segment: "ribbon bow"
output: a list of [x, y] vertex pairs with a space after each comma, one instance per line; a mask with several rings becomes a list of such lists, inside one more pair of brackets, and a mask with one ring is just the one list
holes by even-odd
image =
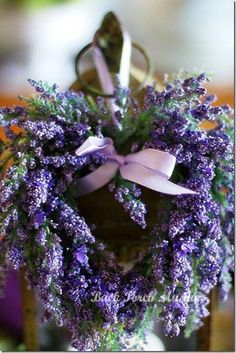
[[171, 176], [175, 166], [176, 158], [167, 152], [153, 149], [146, 149], [124, 156], [118, 154], [115, 149], [111, 138], [107, 138], [89, 137], [76, 151], [76, 156], [82, 156], [94, 153], [95, 152], [101, 152], [108, 157], [107, 162], [94, 171], [78, 180], [76, 186], [78, 189], [77, 195], [80, 196], [90, 193], [100, 188], [109, 182], [114, 177], [119, 169], [122, 178], [144, 186], [153, 190], [163, 193], [172, 195], [185, 194], [196, 194], [196, 192], [180, 186], [168, 180]]

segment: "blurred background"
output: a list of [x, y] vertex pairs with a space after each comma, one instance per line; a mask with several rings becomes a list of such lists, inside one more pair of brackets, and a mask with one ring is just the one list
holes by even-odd
[[[160, 81], [165, 73], [177, 72], [181, 68], [192, 70], [200, 70], [213, 75], [208, 91], [215, 92], [218, 97], [218, 103], [233, 105], [234, 85], [234, 0], [228, 0], [42, 0], [0, 0], [0, 106], [17, 104], [17, 95], [30, 93], [30, 88], [27, 82], [27, 78], [45, 80], [51, 83], [58, 83], [61, 89], [68, 88], [76, 79], [74, 68], [75, 57], [81, 48], [90, 42], [105, 13], [112, 10], [117, 14], [131, 35], [132, 40], [143, 46], [151, 55], [155, 75]], [[0, 350], [21, 349], [22, 333], [20, 310], [20, 300], [16, 274], [13, 274], [8, 284], [8, 299], [0, 300]], [[233, 295], [226, 303], [217, 305], [214, 318], [213, 350], [221, 350], [230, 351], [234, 350], [234, 333], [233, 328], [234, 316]], [[149, 350], [156, 350], [161, 349], [163, 343], [166, 349], [174, 351], [196, 350], [196, 337], [194, 333], [188, 340], [181, 337], [169, 340], [162, 336], [160, 327], [156, 325], [155, 332], [161, 339], [162, 343], [154, 339]], [[66, 349], [66, 332], [59, 332], [51, 325], [40, 327], [42, 349]], [[12, 314], [6, 308], [11, 306]]]
[[57, 82], [61, 88], [67, 88], [75, 78], [74, 67], [74, 57], [83, 46], [90, 42], [105, 13], [111, 10], [115, 11], [126, 27], [134, 41], [140, 44], [149, 52], [153, 62], [155, 73], [161, 78], [164, 72], [177, 72], [180, 68], [191, 69], [198, 69], [214, 75], [212, 83], [220, 94], [232, 98], [233, 86], [233, 60], [234, 55], [233, 36], [233, 0], [116, 0], [0, 0], [0, 95], [14, 96], [21, 92], [28, 89], [27, 78], [46, 80], [52, 83]]

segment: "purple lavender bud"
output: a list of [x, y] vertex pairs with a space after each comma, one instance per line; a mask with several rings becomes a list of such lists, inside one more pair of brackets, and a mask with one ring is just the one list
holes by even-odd
[[40, 228], [37, 234], [36, 239], [39, 244], [43, 246], [46, 244], [46, 239], [47, 235], [45, 230], [44, 228]]
[[75, 254], [76, 260], [82, 264], [86, 264], [88, 260], [88, 258], [86, 254], [87, 254], [87, 249], [85, 245], [82, 245], [82, 246], [78, 248]]

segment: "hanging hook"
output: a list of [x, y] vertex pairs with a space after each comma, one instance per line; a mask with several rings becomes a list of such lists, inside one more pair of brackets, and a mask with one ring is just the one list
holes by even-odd
[[[87, 45], [77, 54], [75, 61], [75, 69], [78, 80], [85, 89], [91, 93], [99, 96], [109, 98], [113, 98], [114, 96], [113, 94], [109, 94], [105, 93], [97, 88], [87, 83], [82, 77], [79, 66], [81, 60], [87, 51], [92, 48], [93, 43], [91, 43]], [[132, 47], [140, 51], [140, 53], [144, 56], [146, 63], [146, 69], [145, 76], [143, 80], [136, 88], [132, 90], [132, 93], [135, 94], [139, 92], [139, 91], [143, 89], [151, 75], [152, 69], [149, 57], [145, 50], [139, 45], [136, 43], [132, 42]]]
[[[96, 95], [108, 98], [113, 98], [114, 96], [113, 92], [114, 88], [111, 76], [111, 73], [117, 73], [122, 87], [128, 88], [129, 82], [131, 59], [131, 54], [132, 48], [136, 48], [143, 56], [146, 62], [146, 71], [144, 79], [132, 92], [134, 94], [140, 91], [145, 85], [151, 74], [151, 65], [149, 57], [145, 50], [139, 45], [131, 41], [128, 33], [120, 23], [115, 15], [111, 11], [105, 16], [100, 28], [96, 32], [94, 36], [93, 42], [85, 46], [77, 55], [75, 61], [75, 68], [78, 80], [86, 90]], [[81, 76], [79, 65], [83, 56], [89, 49], [93, 49], [93, 57], [101, 86], [103, 91], [100, 90], [93, 86], [88, 84]]]

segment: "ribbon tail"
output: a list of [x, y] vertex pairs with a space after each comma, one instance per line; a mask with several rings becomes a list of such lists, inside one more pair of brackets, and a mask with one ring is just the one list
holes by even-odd
[[196, 192], [178, 185], [170, 181], [166, 178], [158, 174], [158, 172], [147, 168], [139, 164], [130, 163], [120, 167], [121, 176], [125, 179], [146, 187], [159, 192], [171, 195], [192, 194], [196, 194]]
[[127, 88], [129, 85], [130, 68], [131, 64], [131, 60], [132, 44], [130, 37], [127, 31], [123, 29], [123, 46], [122, 51], [120, 64], [119, 77], [121, 86]]
[[[114, 93], [114, 87], [110, 74], [109, 69], [101, 51], [99, 47], [93, 46], [93, 58], [94, 62], [98, 75], [101, 86], [103, 90], [106, 94], [110, 94], [113, 95]], [[110, 98], [107, 102], [110, 107], [112, 115], [112, 119], [115, 126], [120, 130], [121, 130], [121, 126], [119, 122], [116, 118], [114, 113], [120, 108], [115, 104], [115, 100], [114, 98]]]
[[114, 87], [108, 67], [104, 57], [103, 56], [101, 49], [94, 44], [93, 45], [93, 52], [92, 52], [95, 65], [102, 88], [106, 94], [111, 94], [111, 96], [114, 92]]
[[100, 167], [91, 173], [85, 176], [80, 179], [74, 184], [75, 188], [75, 197], [79, 197], [93, 192], [99, 189], [109, 182], [114, 176], [116, 173], [118, 169], [118, 164], [115, 162], [106, 162], [108, 163], [104, 164]]

